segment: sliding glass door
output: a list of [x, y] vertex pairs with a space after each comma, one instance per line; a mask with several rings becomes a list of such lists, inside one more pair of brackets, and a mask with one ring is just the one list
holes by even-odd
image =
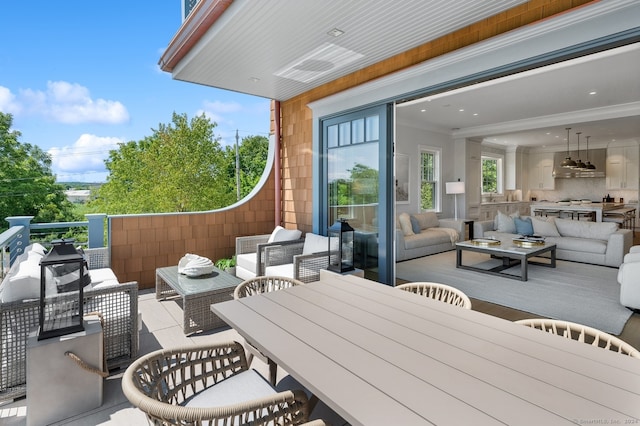
[[321, 167], [321, 185], [324, 189], [323, 196], [324, 213], [321, 217], [323, 231], [337, 220], [344, 219], [355, 229], [354, 254], [355, 267], [365, 270], [366, 275], [384, 283], [392, 283], [392, 240], [393, 223], [389, 223], [389, 218], [393, 218], [393, 211], [389, 208], [393, 205], [392, 182], [388, 177], [393, 175], [390, 150], [391, 140], [391, 124], [390, 106], [381, 106], [322, 120], [321, 130], [322, 134], [323, 163]]

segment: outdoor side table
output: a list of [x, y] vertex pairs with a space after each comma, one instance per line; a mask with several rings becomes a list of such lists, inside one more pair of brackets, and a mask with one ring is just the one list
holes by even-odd
[[233, 292], [235, 288], [242, 280], [215, 267], [212, 273], [196, 277], [190, 277], [178, 273], [178, 266], [173, 266], [156, 269], [156, 300], [178, 297], [182, 297], [183, 319], [183, 330], [185, 335], [200, 331], [208, 330], [226, 326], [226, 323], [209, 310], [211, 304], [233, 299]]

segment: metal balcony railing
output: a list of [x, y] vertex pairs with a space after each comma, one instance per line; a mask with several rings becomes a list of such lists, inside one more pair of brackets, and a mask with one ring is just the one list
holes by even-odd
[[81, 229], [86, 230], [86, 240], [76, 241], [76, 245], [92, 248], [105, 247], [105, 214], [87, 214], [87, 221], [75, 222], [31, 223], [33, 216], [19, 216], [5, 218], [9, 223], [10, 228], [0, 235], [0, 255], [1, 261], [0, 278], [4, 278], [4, 276], [18, 256], [23, 253], [25, 248], [31, 243], [38, 242], [46, 246], [50, 245], [52, 239], [62, 238], [71, 229]]

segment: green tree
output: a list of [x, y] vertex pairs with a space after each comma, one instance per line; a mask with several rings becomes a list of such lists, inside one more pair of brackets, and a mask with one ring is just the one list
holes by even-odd
[[[269, 145], [268, 137], [260, 136], [249, 136], [242, 139], [238, 147], [238, 155], [240, 166], [240, 194], [241, 198], [247, 196], [253, 189], [260, 179], [264, 171], [267, 160]], [[236, 166], [236, 158], [235, 145], [226, 147], [225, 154], [228, 164], [227, 173], [230, 192], [237, 195]]]
[[34, 222], [51, 222], [80, 220], [73, 213], [73, 205], [66, 199], [63, 186], [55, 182], [55, 177], [52, 173], [50, 155], [38, 147], [27, 143], [20, 143], [21, 133], [11, 129], [13, 121], [12, 115], [0, 112], [0, 218], [3, 222], [0, 229], [7, 229], [8, 225], [3, 219], [10, 216], [34, 216]]
[[[235, 171], [235, 149], [223, 148], [213, 132], [216, 125], [203, 114], [189, 120], [186, 115], [173, 113], [171, 124], [160, 124], [157, 130], [153, 129], [153, 134], [138, 142], [132, 141], [121, 144], [117, 150], [111, 151], [106, 163], [109, 174], [107, 181], [95, 194], [95, 198], [90, 203], [91, 210], [111, 214], [202, 211], [225, 207], [236, 201]], [[268, 140], [257, 137], [263, 144], [254, 143], [254, 138], [245, 138], [240, 149], [243, 175], [243, 197], [250, 191], [262, 172], [266, 161], [266, 153], [262, 157], [262, 152], [268, 149]]]

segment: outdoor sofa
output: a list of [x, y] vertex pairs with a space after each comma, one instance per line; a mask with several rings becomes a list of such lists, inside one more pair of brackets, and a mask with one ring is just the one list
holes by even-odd
[[[29, 334], [37, 329], [39, 322], [39, 279], [40, 271], [37, 259], [21, 265], [21, 262], [28, 262], [28, 247], [23, 255], [16, 260], [0, 286], [0, 356], [0, 401], [10, 400], [27, 395], [26, 362], [27, 340]], [[84, 288], [84, 313], [99, 312], [104, 320], [104, 342], [105, 358], [109, 369], [125, 366], [137, 357], [139, 341], [138, 282], [119, 283], [110, 268], [107, 248], [85, 249], [85, 254], [91, 278], [91, 284]], [[67, 304], [75, 299], [72, 293], [63, 293], [50, 297], [49, 302], [62, 305]], [[10, 281], [13, 276], [13, 283], [20, 283], [20, 292], [10, 288]], [[16, 274], [23, 275], [28, 272], [29, 278], [21, 279]], [[32, 289], [37, 281], [37, 293]], [[25, 266], [30, 267], [30, 271], [25, 271]]]

